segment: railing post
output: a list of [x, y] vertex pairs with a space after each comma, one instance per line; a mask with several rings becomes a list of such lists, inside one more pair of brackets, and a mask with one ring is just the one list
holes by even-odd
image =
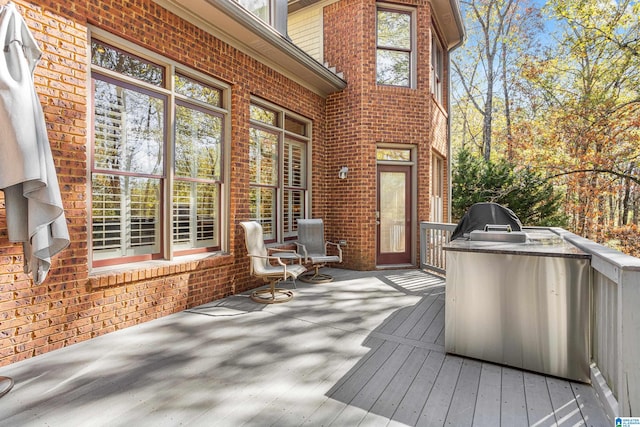
[[640, 270], [623, 268], [620, 272], [619, 287], [619, 319], [620, 323], [619, 340], [620, 354], [619, 377], [617, 395], [621, 416], [636, 417], [640, 416]]
[[[595, 360], [596, 365], [600, 362], [607, 366], [605, 376], [610, 376], [614, 384], [608, 384], [617, 404], [612, 409], [618, 412], [613, 416], [640, 417], [640, 259], [622, 253], [561, 229], [553, 229], [555, 232], [581, 249], [592, 255], [591, 265], [595, 272], [610, 280], [616, 287], [615, 307], [608, 305], [613, 311], [605, 312], [594, 312], [593, 315], [604, 319], [604, 328], [610, 321], [609, 327], [614, 328], [615, 340], [612, 345], [612, 352], [604, 354], [605, 358], [610, 355], [611, 360]], [[594, 343], [600, 348], [613, 341], [607, 340]], [[601, 396], [602, 405], [607, 406], [608, 396]], [[603, 335], [608, 331], [600, 331]]]

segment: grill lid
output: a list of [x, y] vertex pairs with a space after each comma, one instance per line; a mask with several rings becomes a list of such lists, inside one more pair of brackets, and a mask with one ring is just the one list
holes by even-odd
[[[504, 234], [511, 234], [514, 232], [521, 232], [522, 228], [522, 224], [513, 211], [501, 205], [494, 203], [476, 203], [470, 207], [458, 224], [451, 237], [452, 240], [457, 238], [466, 237], [471, 237], [470, 233], [474, 231], [479, 231], [487, 236], [489, 232], [494, 236], [498, 236]], [[510, 227], [510, 233], [505, 227]], [[513, 241], [511, 240], [501, 240], [504, 241]]]

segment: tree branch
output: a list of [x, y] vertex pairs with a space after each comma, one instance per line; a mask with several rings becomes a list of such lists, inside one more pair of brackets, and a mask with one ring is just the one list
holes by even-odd
[[595, 168], [593, 169], [583, 169], [568, 171], [553, 175], [547, 179], [551, 179], [563, 176], [579, 173], [601, 173], [614, 175], [620, 178], [628, 179], [640, 185], [640, 178], [630, 174], [619, 172], [613, 170], [603, 169], [599, 169]]

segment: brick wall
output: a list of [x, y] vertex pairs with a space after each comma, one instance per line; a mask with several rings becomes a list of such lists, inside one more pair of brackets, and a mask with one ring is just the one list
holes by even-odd
[[[248, 121], [250, 95], [254, 94], [313, 120], [313, 190], [318, 196], [314, 211], [325, 212], [322, 198], [325, 158], [322, 141], [325, 137], [325, 100], [198, 28], [169, 13], [150, 0], [94, 0], [83, 2], [64, 0], [43, 0], [36, 2], [16, 0], [17, 5], [44, 53], [35, 73], [35, 84], [44, 110], [71, 238], [70, 246], [53, 259], [51, 270], [44, 284], [36, 287], [22, 271], [23, 255], [21, 245], [9, 242], [3, 196], [0, 191], [0, 366], [11, 363], [255, 287], [258, 283], [247, 276], [249, 270], [241, 227], [236, 223], [249, 218]], [[152, 267], [124, 266], [117, 271], [96, 275], [91, 273], [88, 266], [87, 179], [89, 136], [88, 119], [89, 78], [87, 65], [88, 26], [100, 28], [230, 84], [233, 111], [232, 124], [230, 227], [230, 253], [211, 257], [197, 262], [168, 262]]]
[[[376, 2], [372, 0], [343, 0], [324, 7], [325, 39], [325, 60], [344, 72], [345, 78], [350, 84], [345, 90], [329, 97], [327, 105], [328, 128], [333, 130], [327, 135], [328, 171], [328, 192], [333, 195], [328, 204], [330, 215], [329, 229], [337, 234], [333, 237], [348, 239], [348, 245], [345, 249], [347, 267], [357, 269], [374, 269], [376, 265], [376, 148], [378, 144], [405, 144], [416, 148], [417, 201], [415, 200], [418, 221], [428, 221], [430, 209], [431, 153], [433, 137], [438, 138], [437, 147], [444, 148], [441, 153], [446, 158], [447, 117], [435, 112], [440, 111], [430, 93], [430, 54], [432, 23], [429, 3], [418, 1], [399, 2], [417, 9], [417, 72], [415, 88], [376, 86]], [[341, 165], [349, 166], [349, 178], [343, 181], [337, 179], [337, 171]], [[419, 228], [416, 223], [415, 242], [419, 241]]]
[[[35, 287], [22, 270], [22, 246], [8, 241], [4, 200], [0, 191], [0, 366], [11, 363], [255, 287], [259, 283], [248, 277], [248, 263], [240, 222], [249, 218], [249, 104], [252, 94], [309, 118], [313, 123], [312, 217], [325, 218], [327, 239], [347, 239], [344, 268], [375, 269], [376, 145], [380, 143], [401, 143], [417, 147], [417, 220], [428, 220], [432, 137], [440, 148], [446, 133], [432, 129], [442, 121], [436, 118], [429, 92], [430, 9], [427, 1], [405, 2], [417, 7], [419, 65], [416, 90], [375, 86], [375, 2], [371, 0], [342, 0], [325, 7], [324, 59], [341, 70], [349, 84], [344, 91], [330, 95], [326, 100], [207, 33], [164, 10], [151, 0], [91, 0], [83, 2], [64, 0], [15, 1], [45, 54], [35, 71], [35, 84], [44, 110], [71, 238], [71, 246], [54, 258], [47, 281]], [[89, 137], [88, 120], [89, 78], [87, 63], [88, 30], [93, 25], [231, 85], [231, 105], [230, 252], [191, 262], [168, 262], [146, 266], [125, 266], [99, 275], [89, 271], [87, 183]], [[338, 178], [340, 166], [349, 166], [349, 176], [345, 181]]]

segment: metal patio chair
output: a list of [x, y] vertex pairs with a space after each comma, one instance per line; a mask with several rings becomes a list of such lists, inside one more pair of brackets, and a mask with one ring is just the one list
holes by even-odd
[[[276, 284], [289, 278], [293, 279], [293, 285], [295, 288], [295, 279], [301, 274], [306, 272], [306, 268], [301, 264], [301, 257], [298, 257], [295, 250], [287, 250], [273, 249], [272, 251], [283, 255], [282, 258], [276, 255], [270, 255], [264, 243], [263, 232], [262, 226], [258, 222], [252, 221], [240, 222], [245, 232], [245, 242], [250, 260], [250, 274], [261, 278], [270, 285], [268, 289], [259, 289], [254, 291], [251, 295], [251, 299], [260, 303], [270, 304], [286, 302], [293, 298], [293, 291], [282, 288], [277, 288]], [[292, 264], [288, 265], [281, 259], [298, 260], [298, 264]], [[277, 265], [271, 265], [273, 261]]]
[[[327, 274], [320, 273], [319, 269], [328, 263], [342, 263], [342, 251], [340, 245], [333, 242], [325, 241], [324, 236], [324, 225], [322, 219], [300, 219], [297, 221], [298, 227], [298, 241], [296, 245], [298, 249], [298, 253], [303, 256], [304, 262], [312, 264], [313, 271], [309, 271], [303, 274], [299, 277], [300, 280], [309, 283], [326, 283], [332, 281], [333, 277]], [[329, 247], [335, 247], [333, 251], [334, 255], [329, 255], [327, 251]]]

